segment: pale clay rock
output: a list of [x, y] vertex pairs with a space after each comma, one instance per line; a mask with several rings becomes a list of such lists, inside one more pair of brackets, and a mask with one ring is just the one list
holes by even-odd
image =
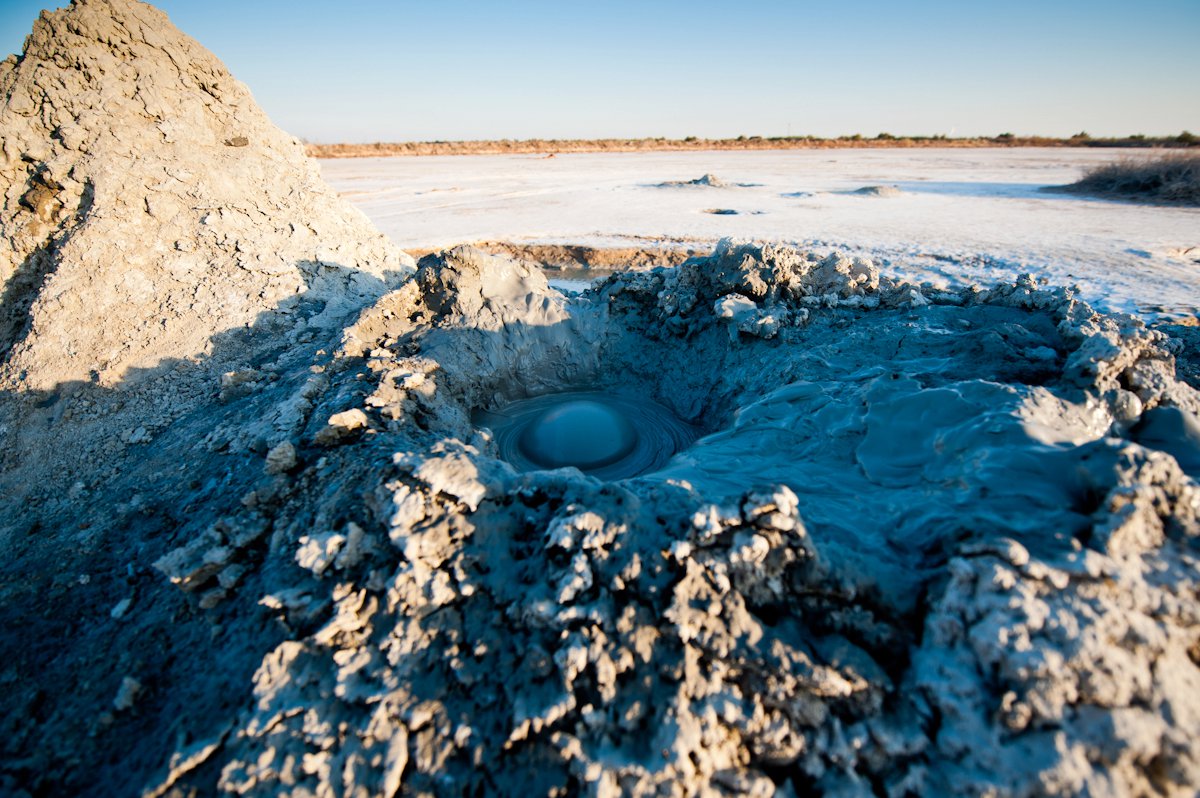
[[266, 457], [265, 469], [267, 473], [277, 475], [286, 473], [295, 469], [299, 462], [296, 447], [290, 441], [285, 441], [278, 444], [269, 451]]

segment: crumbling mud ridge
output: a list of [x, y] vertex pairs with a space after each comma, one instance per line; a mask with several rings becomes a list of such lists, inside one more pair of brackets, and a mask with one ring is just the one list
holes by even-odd
[[[568, 298], [527, 265], [462, 247], [409, 262], [321, 184], [297, 143], [274, 129], [224, 68], [153, 9], [129, 0], [80, 0], [38, 22], [24, 54], [3, 64], [3, 363], [0, 369], [0, 793], [23, 795], [617, 795], [1194, 795], [1200, 783], [1199, 393], [1174, 375], [1179, 343], [1129, 317], [1099, 315], [1070, 293], [1030, 281], [951, 292], [888, 279], [870, 261], [732, 241], [674, 268], [612, 276]], [[500, 458], [494, 434], [474, 421], [515, 401], [564, 392], [654, 401], [701, 435], [658, 471], [609, 483], [571, 469], [519, 471]]]

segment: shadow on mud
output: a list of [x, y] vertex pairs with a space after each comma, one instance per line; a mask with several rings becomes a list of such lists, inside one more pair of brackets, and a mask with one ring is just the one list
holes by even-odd
[[914, 194], [933, 194], [949, 196], [991, 199], [1000, 198], [1014, 199], [1071, 200], [1085, 199], [1076, 195], [1054, 192], [1054, 187], [1027, 183], [958, 181], [899, 181], [894, 184], [904, 192]]
[[[287, 634], [259, 604], [272, 522], [268, 518], [260, 542], [243, 550], [244, 577], [227, 601], [206, 611], [150, 565], [160, 557], [226, 517], [245, 513], [245, 498], [257, 489], [264, 497], [280, 491], [279, 478], [263, 473], [263, 440], [235, 434], [272, 411], [280, 390], [296, 390], [337, 345], [345, 318], [310, 326], [326, 306], [301, 295], [286, 308], [261, 312], [251, 324], [213, 335], [210, 355], [198, 360], [167, 359], [150, 368], [133, 369], [111, 389], [84, 380], [62, 383], [49, 390], [0, 394], [0, 650], [6, 653], [0, 668], [0, 751], [0, 792], [18, 794], [137, 795], [174, 752], [194, 741], [223, 734], [240, 707], [248, 702], [253, 673], [263, 654]], [[378, 279], [333, 263], [299, 263], [300, 273], [350, 278], [381, 296], [400, 275]], [[28, 297], [21, 306], [6, 293], [4, 307], [13, 335], [27, 334]], [[241, 386], [223, 386], [222, 373], [258, 375]], [[33, 263], [26, 271], [43, 279], [48, 270]]]

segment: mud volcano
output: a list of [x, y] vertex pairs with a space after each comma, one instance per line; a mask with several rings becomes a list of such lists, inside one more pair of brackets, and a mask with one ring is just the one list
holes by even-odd
[[525, 265], [460, 247], [409, 264], [322, 184], [296, 142], [273, 128], [221, 65], [149, 7], [127, 0], [79, 0], [39, 20], [23, 56], [3, 62], [0, 368], [0, 794], [176, 796], [621, 795], [996, 795], [1195, 795], [1200, 781], [1200, 487], [1199, 394], [1174, 376], [1179, 343], [1129, 317], [1098, 314], [1066, 289], [1044, 289], [1031, 280], [954, 291], [889, 279], [868, 260], [730, 240], [676, 268], [614, 275], [569, 298]]
[[[1200, 716], [1166, 725], [1159, 714], [1192, 700], [1191, 549], [1199, 533], [1196, 486], [1172, 455], [1135, 442], [1132, 431], [1148, 407], [1200, 410], [1197, 394], [1171, 376], [1170, 342], [1130, 318], [1100, 316], [1065, 290], [1040, 290], [1032, 281], [956, 292], [889, 280], [866, 260], [724, 241], [714, 254], [669, 269], [613, 276], [570, 298], [552, 290], [538, 271], [463, 247], [426, 257], [411, 281], [370, 308], [345, 332], [318, 417], [324, 497], [295, 495], [307, 516], [338, 517], [347, 485], [371, 485], [368, 516], [340, 530], [296, 529], [295, 561], [313, 577], [278, 582], [273, 596], [303, 585], [338, 608], [317, 611], [308, 599], [280, 612], [294, 624], [318, 611], [326, 627], [276, 649], [255, 684], [255, 704], [221, 754], [224, 789], [265, 790], [299, 777], [287, 763], [308, 745], [329, 745], [343, 757], [383, 757], [379, 718], [406, 732], [402, 783], [417, 789], [450, 782], [467, 789], [566, 791], [597, 783], [633, 796], [735, 783], [744, 795], [841, 793], [876, 782], [882, 794], [969, 793], [1028, 795], [1120, 784], [1192, 784]], [[607, 480], [602, 474], [644, 429], [622, 396], [647, 400], [708, 433], [634, 479]], [[1113, 746], [1137, 736], [1180, 769], [1144, 769], [1132, 753], [1108, 762], [1091, 743], [1100, 716], [1134, 724], [1110, 729]], [[213, 542], [180, 547], [163, 566], [179, 583], [209, 591]], [[1121, 647], [1081, 628], [1150, 628]], [[1171, 663], [1189, 678], [1143, 679], [1145, 657]], [[285, 714], [301, 705], [343, 731], [313, 735], [311, 721]]]
[[491, 412], [485, 411], [475, 414], [476, 423], [491, 430], [495, 437], [499, 456], [522, 471], [571, 467], [601, 479], [624, 479], [659, 469], [677, 452], [689, 445], [696, 436], [696, 430], [660, 404], [649, 400], [600, 392], [567, 392], [518, 401]]

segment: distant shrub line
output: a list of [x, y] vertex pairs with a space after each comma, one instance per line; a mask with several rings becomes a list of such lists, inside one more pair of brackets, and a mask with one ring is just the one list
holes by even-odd
[[830, 138], [811, 136], [740, 136], [736, 138], [708, 139], [689, 136], [682, 139], [654, 138], [602, 139], [544, 139], [473, 141], [383, 142], [359, 144], [306, 144], [310, 156], [326, 158], [407, 155], [505, 154], [544, 154], [582, 152], [624, 152], [648, 150], [697, 150], [820, 149], [883, 147], [1055, 147], [1188, 148], [1200, 146], [1200, 137], [1186, 131], [1175, 137], [1151, 137], [1140, 134], [1115, 138], [1093, 138], [1083, 131], [1069, 138], [1026, 136], [1005, 133], [992, 137], [956, 138], [943, 135], [919, 136], [897, 136], [884, 132], [872, 137], [856, 134]]

